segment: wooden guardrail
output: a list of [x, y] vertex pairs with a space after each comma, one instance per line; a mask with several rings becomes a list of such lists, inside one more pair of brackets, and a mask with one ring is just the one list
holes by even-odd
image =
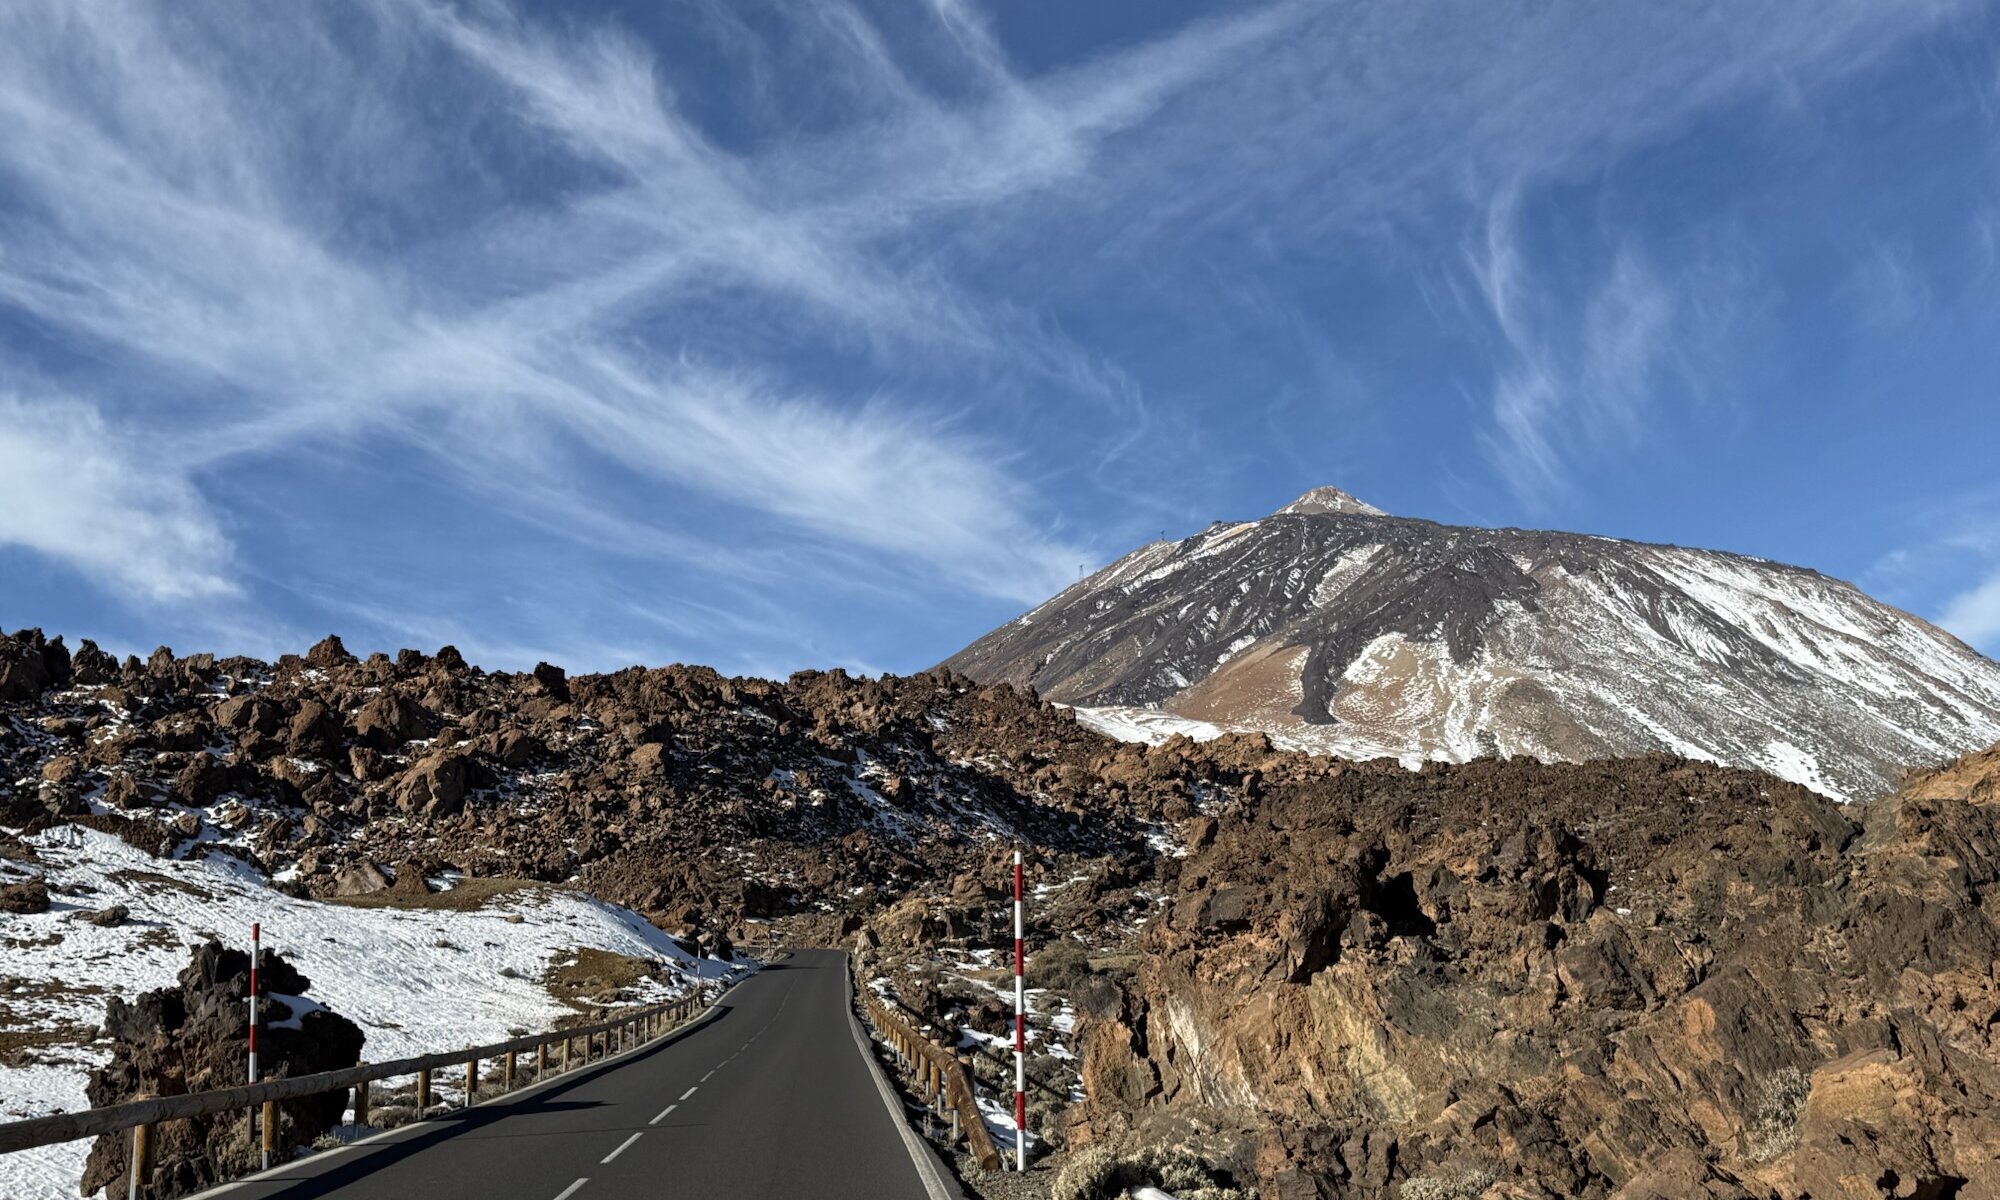
[[934, 1040], [923, 1037], [913, 1023], [881, 1000], [872, 990], [859, 984], [857, 975], [857, 991], [867, 1016], [886, 1042], [910, 1065], [919, 1095], [932, 1107], [945, 1106], [966, 1140], [969, 1152], [981, 1170], [998, 1170], [1002, 1159], [980, 1114], [972, 1084], [964, 1063], [950, 1050]]
[[[547, 1076], [551, 1047], [561, 1046], [557, 1074], [642, 1044], [680, 1027], [699, 1012], [698, 997], [639, 1009], [606, 1022], [519, 1038], [504, 1042], [204, 1092], [136, 1100], [105, 1107], [0, 1124], [0, 1154], [132, 1129], [134, 1133], [127, 1196], [136, 1197], [150, 1185], [152, 1127], [159, 1123], [262, 1106], [266, 1149], [272, 1136], [276, 1102], [354, 1088], [355, 1124], [367, 1124], [369, 1083], [399, 1076], [416, 1075], [419, 1115], [430, 1106], [431, 1072], [463, 1065], [467, 1072], [467, 1105], [476, 1098], [478, 1064], [485, 1059], [504, 1058], [503, 1091], [513, 1090], [519, 1053], [535, 1052], [538, 1080]], [[583, 1044], [580, 1062], [571, 1063], [572, 1051], [580, 1040]]]

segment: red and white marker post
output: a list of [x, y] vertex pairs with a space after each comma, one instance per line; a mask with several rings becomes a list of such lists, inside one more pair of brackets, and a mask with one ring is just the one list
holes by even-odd
[[[259, 1013], [258, 1008], [259, 986], [259, 970], [261, 959], [261, 923], [253, 923], [252, 934], [252, 946], [249, 979], [248, 1016], [248, 1082], [252, 1084], [259, 1082], [258, 1046]], [[263, 1169], [269, 1169], [269, 1150], [264, 1150], [261, 1155]], [[252, 1136], [258, 1132], [256, 1128], [256, 1110], [252, 1110]]]
[[1016, 1087], [1014, 1101], [1016, 1125], [1016, 1171], [1025, 1171], [1027, 1154], [1026, 1136], [1025, 1057], [1026, 1018], [1024, 932], [1024, 871], [1021, 851], [1016, 848], [1013, 858], [1014, 892], [1014, 948], [1016, 1019], [1015, 1060]]

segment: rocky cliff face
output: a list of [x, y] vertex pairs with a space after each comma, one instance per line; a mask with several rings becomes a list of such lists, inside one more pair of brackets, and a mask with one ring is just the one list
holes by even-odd
[[1988, 903], [2000, 878], [2000, 748], [1918, 781], [1890, 800], [1851, 810], [1765, 776], [1661, 757], [1575, 766], [1488, 761], [1405, 772], [1383, 764], [1323, 767], [1231, 738], [1205, 749], [1240, 799], [1190, 822], [1170, 909], [1144, 933], [1142, 962], [1129, 980], [1098, 976], [1077, 988], [1087, 1104], [1075, 1112], [1075, 1137], [1101, 1139], [1139, 1128], [1152, 1140], [1195, 1144], [1262, 1183], [1266, 1197], [1963, 1197], [2000, 1195], [2000, 933]]
[[1195, 537], [1145, 546], [951, 657], [945, 665], [981, 680], [1031, 686], [1053, 700], [1104, 710], [1107, 728], [1267, 730], [1287, 746], [1359, 759], [1389, 755], [1408, 764], [1506, 753], [1567, 762], [1660, 750], [1773, 773], [1842, 800], [1881, 795], [1909, 764], [1934, 764], [2000, 738], [2000, 667], [1938, 629], [1815, 572], [1740, 556], [1561, 533], [1454, 527], [1390, 516], [1332, 488], [1321, 488], [1263, 520], [1216, 524]]

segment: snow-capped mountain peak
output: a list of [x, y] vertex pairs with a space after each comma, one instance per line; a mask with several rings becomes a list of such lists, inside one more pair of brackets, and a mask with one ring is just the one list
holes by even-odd
[[972, 677], [1029, 685], [1111, 730], [1144, 736], [1259, 728], [1283, 745], [1358, 758], [1395, 757], [1408, 765], [1497, 754], [1572, 761], [1658, 750], [1768, 771], [1845, 800], [1879, 795], [1908, 767], [1933, 764], [2000, 739], [2000, 666], [1941, 630], [1817, 572], [1743, 556], [1566, 533], [1457, 527], [1388, 515], [1335, 488], [1316, 488], [1262, 521], [1218, 522], [1192, 538], [1146, 545], [946, 661]]
[[1382, 516], [1387, 515], [1384, 511], [1360, 500], [1351, 494], [1332, 486], [1321, 486], [1309, 490], [1273, 515], [1301, 514], [1336, 514]]

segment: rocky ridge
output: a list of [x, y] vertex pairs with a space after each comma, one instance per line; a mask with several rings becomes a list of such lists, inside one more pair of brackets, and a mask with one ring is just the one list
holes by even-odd
[[682, 666], [573, 678], [546, 663], [522, 675], [479, 671], [451, 649], [356, 659], [334, 637], [276, 663], [158, 653], [118, 663], [86, 641], [76, 652], [32, 629], [0, 640], [0, 823], [30, 830], [61, 822], [92, 824], [164, 855], [223, 845], [305, 893], [327, 897], [387, 887], [396, 866], [574, 883], [650, 915], [670, 929], [849, 908], [857, 911], [982, 862], [993, 846], [1023, 839], [1049, 852], [1093, 856], [1130, 849], [1173, 788], [1141, 795], [1089, 768], [1107, 745], [1061, 710], [1005, 687], [986, 688], [947, 672], [877, 681], [809, 671], [780, 684]]

